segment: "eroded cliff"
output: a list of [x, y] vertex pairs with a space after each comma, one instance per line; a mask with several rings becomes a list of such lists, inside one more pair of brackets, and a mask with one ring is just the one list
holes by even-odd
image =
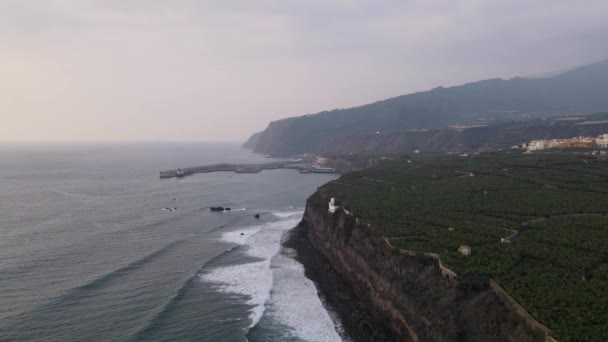
[[[454, 276], [440, 266], [438, 260], [422, 253], [414, 253], [394, 248], [372, 227], [340, 209], [332, 214], [327, 211], [328, 197], [320, 190], [308, 199], [305, 214], [298, 228], [317, 252], [323, 256], [327, 265], [326, 269], [309, 270], [313, 267], [320, 268], [318, 260], [315, 265], [304, 263], [307, 268], [307, 273], [318, 285], [321, 291], [345, 322], [345, 330], [356, 340], [435, 341], [542, 341], [547, 338], [542, 326], [536, 326], [534, 321], [518, 310], [517, 304], [509, 301], [489, 279], [483, 277], [463, 279]], [[341, 296], [352, 306], [353, 295], [367, 315], [358, 326], [349, 315], [358, 314], [356, 310], [340, 310]], [[346, 287], [345, 295], [334, 291], [344, 291], [330, 283], [334, 281], [343, 282]], [[305, 249], [299, 248], [298, 253], [308, 253]], [[367, 335], [362, 332], [366, 327], [368, 331]]]

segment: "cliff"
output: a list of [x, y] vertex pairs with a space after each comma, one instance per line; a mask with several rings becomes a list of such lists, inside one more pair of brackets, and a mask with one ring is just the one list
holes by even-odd
[[[271, 122], [261, 135], [256, 136], [255, 152], [280, 156], [308, 153], [319, 153], [328, 146], [337, 145], [350, 152], [361, 152], [356, 149], [364, 140], [368, 147], [374, 145], [373, 136], [376, 132], [387, 133], [406, 132], [413, 129], [438, 129], [453, 125], [501, 122], [534, 117], [596, 112], [608, 110], [608, 99], [605, 95], [608, 85], [608, 60], [547, 78], [514, 78], [509, 80], [491, 79], [448, 88], [439, 87], [432, 90], [405, 95], [357, 107], [333, 110], [275, 121]], [[436, 138], [448, 145], [459, 135]], [[407, 135], [405, 139], [417, 139], [417, 135]]]
[[257, 132], [253, 134], [252, 134], [250, 138], [244, 143], [243, 143], [242, 147], [246, 149], [254, 149], [257, 144], [259, 139], [262, 134], [262, 132]]
[[[394, 248], [372, 227], [340, 209], [334, 214], [327, 213], [328, 200], [320, 190], [308, 199], [305, 213], [299, 228], [314, 250], [322, 256], [327, 264], [327, 269], [310, 271], [311, 266], [319, 268], [319, 264], [304, 263], [307, 269], [307, 275], [315, 281], [329, 304], [333, 305], [345, 322], [344, 327], [353, 340], [396, 341], [544, 341], [546, 329], [532, 319], [490, 280], [486, 278], [476, 278], [460, 279], [441, 265], [438, 259], [429, 254], [409, 252]], [[356, 308], [352, 303], [354, 296], [367, 315], [356, 322], [360, 310], [340, 311], [341, 297], [346, 298], [346, 304]], [[337, 293], [331, 282], [337, 280], [345, 284], [345, 294]], [[312, 253], [304, 248], [297, 248], [299, 253]], [[306, 256], [300, 256], [305, 262]]]

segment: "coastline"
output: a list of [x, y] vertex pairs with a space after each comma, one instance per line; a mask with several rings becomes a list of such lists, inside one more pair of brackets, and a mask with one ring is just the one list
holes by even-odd
[[398, 337], [391, 335], [389, 327], [382, 321], [371, 316], [372, 308], [365, 304], [356, 294], [354, 289], [331, 265], [327, 258], [313, 246], [306, 232], [305, 222], [301, 222], [290, 231], [288, 239], [284, 242], [284, 246], [296, 250], [295, 259], [304, 266], [305, 276], [314, 282], [322, 302], [326, 309], [336, 315], [340, 322], [334, 322], [342, 329], [338, 329], [344, 341], [361, 342], [365, 341], [376, 342], [394, 341]]
[[422, 253], [413, 253], [395, 248], [370, 225], [360, 221], [341, 208], [334, 213], [328, 213], [326, 205], [328, 198], [322, 189], [308, 198], [304, 215], [297, 227], [292, 229], [284, 247], [296, 249], [297, 259], [304, 267], [306, 277], [313, 281], [326, 309], [339, 317], [339, 325], [343, 328], [345, 341], [505, 341], [551, 341], [546, 332], [531, 324], [492, 286], [489, 278], [470, 276], [460, 279], [444, 272], [436, 259]]

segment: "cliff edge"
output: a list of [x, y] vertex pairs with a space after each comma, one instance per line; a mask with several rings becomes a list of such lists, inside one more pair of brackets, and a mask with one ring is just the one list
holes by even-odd
[[[387, 240], [370, 225], [362, 222], [343, 209], [339, 209], [334, 213], [328, 213], [328, 199], [321, 189], [308, 199], [304, 216], [294, 235], [306, 238], [313, 250], [309, 250], [291, 241], [286, 244], [296, 249], [307, 270], [307, 274], [317, 285], [326, 302], [341, 316], [346, 334], [355, 341], [543, 341], [549, 339], [548, 330], [530, 317], [488, 278], [480, 277], [461, 279], [442, 265], [438, 259], [428, 254], [405, 251], [392, 247]], [[309, 256], [304, 254], [318, 253], [326, 264], [325, 268], [320, 267], [321, 262], [312, 263]]]

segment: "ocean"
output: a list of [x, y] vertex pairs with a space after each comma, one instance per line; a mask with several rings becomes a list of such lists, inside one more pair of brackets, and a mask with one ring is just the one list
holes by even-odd
[[[195, 175], [181, 179], [158, 179], [159, 170], [221, 162], [252, 162], [269, 161], [264, 157], [241, 149], [237, 144], [175, 143], [115, 144], [0, 145], [0, 341], [340, 341], [339, 331], [330, 313], [324, 309], [313, 283], [304, 276], [303, 266], [293, 259], [293, 251], [282, 247], [280, 242], [300, 220], [307, 197], [335, 175], [301, 174], [292, 170], [276, 170], [253, 174], [216, 173]], [[210, 212], [209, 206], [231, 207], [230, 213]]]

